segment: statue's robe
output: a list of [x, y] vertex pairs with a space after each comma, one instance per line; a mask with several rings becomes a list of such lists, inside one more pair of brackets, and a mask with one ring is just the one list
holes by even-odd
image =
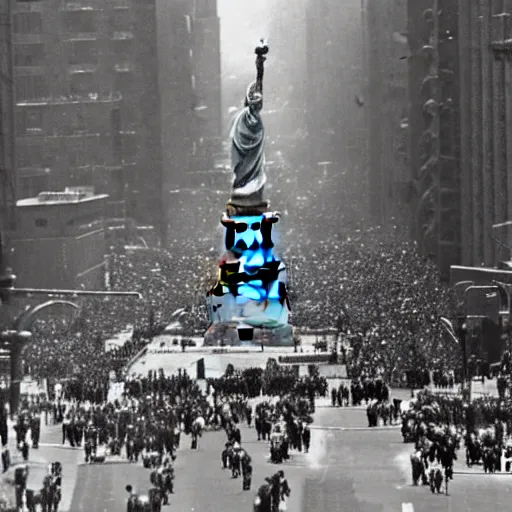
[[231, 131], [232, 148], [231, 153], [231, 158], [234, 177], [232, 188], [232, 198], [253, 196], [261, 201], [264, 186], [266, 182], [266, 176], [264, 170], [265, 159], [264, 152], [264, 128], [260, 114], [262, 104], [261, 95], [258, 99], [248, 98], [246, 105], [235, 117]]

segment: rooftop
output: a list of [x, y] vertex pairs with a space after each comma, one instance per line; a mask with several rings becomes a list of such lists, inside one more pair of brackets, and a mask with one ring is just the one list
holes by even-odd
[[36, 197], [18, 200], [16, 204], [19, 207], [25, 207], [45, 205], [56, 205], [81, 203], [91, 201], [95, 201], [99, 199], [104, 199], [108, 198], [108, 194], [95, 194], [93, 187], [67, 187], [64, 191], [56, 192], [42, 192]]

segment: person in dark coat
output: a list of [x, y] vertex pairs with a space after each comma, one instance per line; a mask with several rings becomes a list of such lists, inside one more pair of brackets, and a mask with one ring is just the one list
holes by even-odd
[[229, 442], [225, 444], [225, 447], [221, 454], [222, 469], [227, 469], [228, 465], [228, 461], [231, 447], [232, 446]]
[[127, 501], [127, 512], [135, 512], [137, 511], [138, 503], [138, 495], [135, 491], [131, 485], [127, 485], [125, 489], [129, 495], [129, 497]]
[[332, 407], [336, 407], [337, 401], [337, 392], [336, 388], [333, 387], [331, 390], [331, 399]]
[[247, 422], [247, 426], [250, 427], [251, 427], [252, 419], [252, 408], [250, 404], [247, 404], [246, 407], [245, 411]]
[[246, 491], [250, 490], [251, 486], [252, 476], [252, 466], [251, 464], [247, 464], [242, 467], [243, 471], [243, 490]]
[[39, 445], [40, 435], [40, 430], [41, 418], [38, 412], [31, 417], [30, 421], [30, 425], [32, 445], [33, 449], [38, 449]]
[[232, 441], [237, 443], [240, 444], [241, 444], [241, 432], [239, 428], [238, 427], [234, 427], [236, 428], [233, 428], [231, 436], [232, 436]]
[[305, 453], [309, 452], [310, 443], [311, 439], [311, 432], [308, 425], [305, 425], [302, 434], [302, 440], [304, 448]]

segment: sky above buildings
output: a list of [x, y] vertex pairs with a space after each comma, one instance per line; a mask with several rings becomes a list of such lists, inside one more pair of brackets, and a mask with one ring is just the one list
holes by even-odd
[[272, 36], [269, 32], [273, 13], [272, 5], [276, 4], [275, 0], [218, 0], [218, 12], [221, 22], [221, 34], [222, 66], [224, 78], [232, 74], [241, 75], [254, 72], [254, 61], [252, 57], [254, 49], [261, 37], [269, 38], [271, 43]]

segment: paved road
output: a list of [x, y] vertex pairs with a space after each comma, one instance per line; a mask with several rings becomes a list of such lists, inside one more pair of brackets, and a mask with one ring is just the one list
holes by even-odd
[[316, 419], [317, 425], [331, 427], [336, 425], [346, 427], [343, 431], [329, 430], [325, 432], [325, 450], [318, 462], [318, 471], [308, 476], [303, 492], [302, 512], [314, 510], [364, 512], [412, 511], [417, 512], [487, 512], [491, 506], [497, 510], [509, 510], [512, 487], [512, 475], [485, 475], [481, 472], [470, 474], [456, 474], [448, 495], [432, 495], [428, 489], [423, 487], [413, 487], [410, 480], [409, 457], [411, 445], [403, 445], [399, 429], [363, 429], [366, 420], [364, 410], [323, 408], [319, 412]]
[[[199, 444], [199, 449], [195, 451], [190, 450], [190, 439], [184, 435], [175, 465], [175, 493], [171, 500], [171, 506], [167, 509], [176, 512], [217, 512], [224, 511], [235, 512], [250, 511], [257, 487], [263, 483], [265, 477], [271, 475], [280, 468], [284, 469], [292, 489], [292, 494], [289, 504], [289, 510], [300, 510], [301, 493], [299, 491], [308, 472], [309, 461], [308, 454], [296, 454], [292, 461], [282, 466], [273, 465], [268, 460], [268, 444], [256, 441], [255, 430], [242, 427], [242, 444], [253, 457], [253, 486], [250, 492], [243, 492], [241, 479], [232, 480], [229, 473], [221, 470], [220, 457], [226, 438], [224, 432], [215, 432], [205, 433]], [[149, 489], [149, 471], [138, 464], [130, 464], [123, 461], [111, 464], [79, 466], [78, 477], [72, 501], [71, 512], [124, 512], [126, 500], [125, 484], [130, 483], [141, 493]]]
[[[487, 512], [491, 503], [498, 510], [509, 510], [512, 490], [512, 475], [456, 474], [450, 488], [450, 495], [432, 495], [426, 487], [412, 487], [410, 480], [409, 455], [412, 445], [404, 445], [398, 427], [389, 428], [367, 429], [364, 409], [347, 409], [324, 407], [317, 410], [312, 438], [312, 450], [310, 454], [297, 454], [283, 466], [293, 491], [287, 510], [298, 512], [324, 511], [377, 512]], [[227, 472], [220, 470], [220, 455], [225, 439], [224, 433], [206, 433], [200, 441], [199, 451], [190, 451], [188, 438], [184, 437], [176, 464], [176, 491], [168, 511], [187, 512], [251, 511], [253, 497], [259, 484], [279, 467], [268, 463], [268, 445], [256, 441], [254, 430], [242, 428], [243, 443], [252, 456], [254, 463], [253, 487], [250, 492], [241, 491], [241, 480], [232, 480]], [[149, 472], [138, 465], [119, 461], [102, 465], [80, 466], [70, 512], [83, 512], [93, 510], [99, 512], [124, 512], [126, 495], [123, 487], [130, 482], [141, 492], [149, 488]]]

